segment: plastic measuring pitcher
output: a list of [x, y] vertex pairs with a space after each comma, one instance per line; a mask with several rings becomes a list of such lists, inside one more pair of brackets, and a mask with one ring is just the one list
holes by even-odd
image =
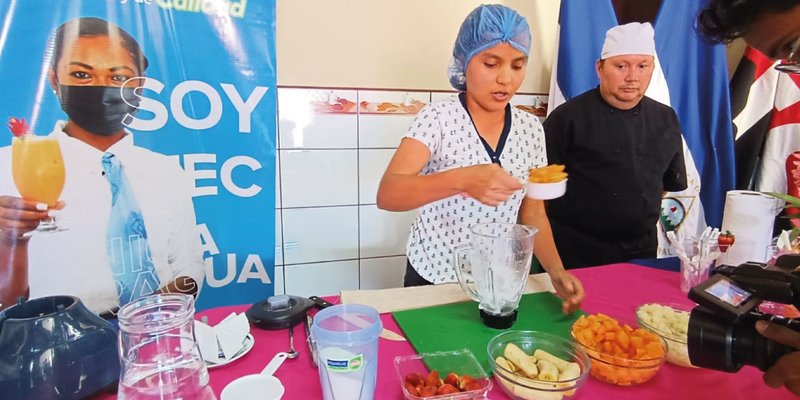
[[480, 315], [485, 325], [497, 329], [506, 329], [513, 325], [516, 318], [518, 305], [530, 271], [536, 228], [518, 224], [498, 223], [484, 223], [473, 226], [469, 244], [458, 246], [454, 249], [454, 265], [459, 284], [464, 292], [473, 300], [479, 302]]
[[339, 304], [322, 310], [315, 315], [311, 333], [312, 340], [317, 351], [319, 363], [318, 364], [324, 400], [371, 400], [374, 396], [377, 375], [378, 347], [378, 338], [383, 326], [379, 314], [374, 308], [365, 305], [353, 304]]

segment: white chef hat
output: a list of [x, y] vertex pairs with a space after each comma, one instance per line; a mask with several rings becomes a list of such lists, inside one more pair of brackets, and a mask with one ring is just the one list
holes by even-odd
[[643, 23], [633, 22], [623, 25], [619, 25], [612, 28], [607, 31], [600, 58], [605, 59], [616, 56], [623, 55], [646, 55], [655, 56], [654, 30], [650, 23]]

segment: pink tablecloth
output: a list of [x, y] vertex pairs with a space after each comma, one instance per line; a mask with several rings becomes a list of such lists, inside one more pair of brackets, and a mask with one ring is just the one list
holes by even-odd
[[[763, 384], [760, 370], [747, 366], [735, 374], [702, 369], [691, 369], [665, 364], [655, 378], [641, 385], [632, 387], [620, 387], [600, 382], [590, 377], [574, 398], [578, 400], [601, 399], [734, 399], [794, 398], [786, 389], [772, 389]], [[635, 320], [635, 307], [646, 302], [692, 303], [679, 290], [679, 277], [677, 273], [629, 264], [617, 264], [574, 271], [586, 287], [587, 297], [582, 308], [589, 313], [603, 312], [612, 316], [629, 320]], [[212, 387], [218, 396], [226, 384], [238, 377], [259, 372], [276, 352], [288, 350], [288, 331], [265, 331], [253, 329], [255, 344], [253, 350], [236, 362], [210, 371]], [[285, 400], [300, 400], [321, 399], [321, 389], [317, 371], [310, 362], [308, 349], [305, 343], [305, 333], [301, 325], [295, 328], [295, 347], [301, 353], [298, 358], [286, 361], [275, 374], [283, 383], [286, 388]], [[396, 342], [380, 339], [379, 350], [379, 371], [375, 400], [400, 400], [404, 397], [393, 364], [395, 356], [416, 354], [408, 342]], [[210, 324], [215, 324], [231, 312], [243, 312], [247, 306], [218, 307], [198, 314], [208, 316]], [[381, 316], [385, 327], [400, 332], [399, 328], [389, 313]], [[496, 384], [490, 395], [490, 399], [508, 399]]]

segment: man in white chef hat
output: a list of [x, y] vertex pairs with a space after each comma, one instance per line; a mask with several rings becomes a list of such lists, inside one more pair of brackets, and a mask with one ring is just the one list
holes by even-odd
[[558, 251], [568, 269], [623, 262], [639, 258], [655, 258], [658, 243], [656, 226], [660, 216], [663, 192], [684, 190], [687, 186], [682, 147], [682, 134], [676, 114], [671, 108], [644, 96], [653, 73], [655, 50], [653, 27], [648, 23], [630, 23], [611, 28], [607, 33], [596, 67], [599, 85], [557, 107], [544, 122], [548, 159], [549, 164], [564, 164], [569, 175], [566, 195], [547, 202], [547, 210]]

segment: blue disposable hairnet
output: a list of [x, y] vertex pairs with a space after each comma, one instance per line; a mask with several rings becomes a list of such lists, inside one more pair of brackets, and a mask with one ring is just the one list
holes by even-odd
[[462, 91], [466, 90], [466, 67], [468, 63], [475, 55], [504, 41], [521, 52], [528, 56], [531, 42], [531, 36], [529, 26], [525, 18], [512, 9], [502, 5], [481, 5], [470, 13], [461, 25], [453, 50], [453, 58], [448, 69], [450, 83], [456, 89]]

